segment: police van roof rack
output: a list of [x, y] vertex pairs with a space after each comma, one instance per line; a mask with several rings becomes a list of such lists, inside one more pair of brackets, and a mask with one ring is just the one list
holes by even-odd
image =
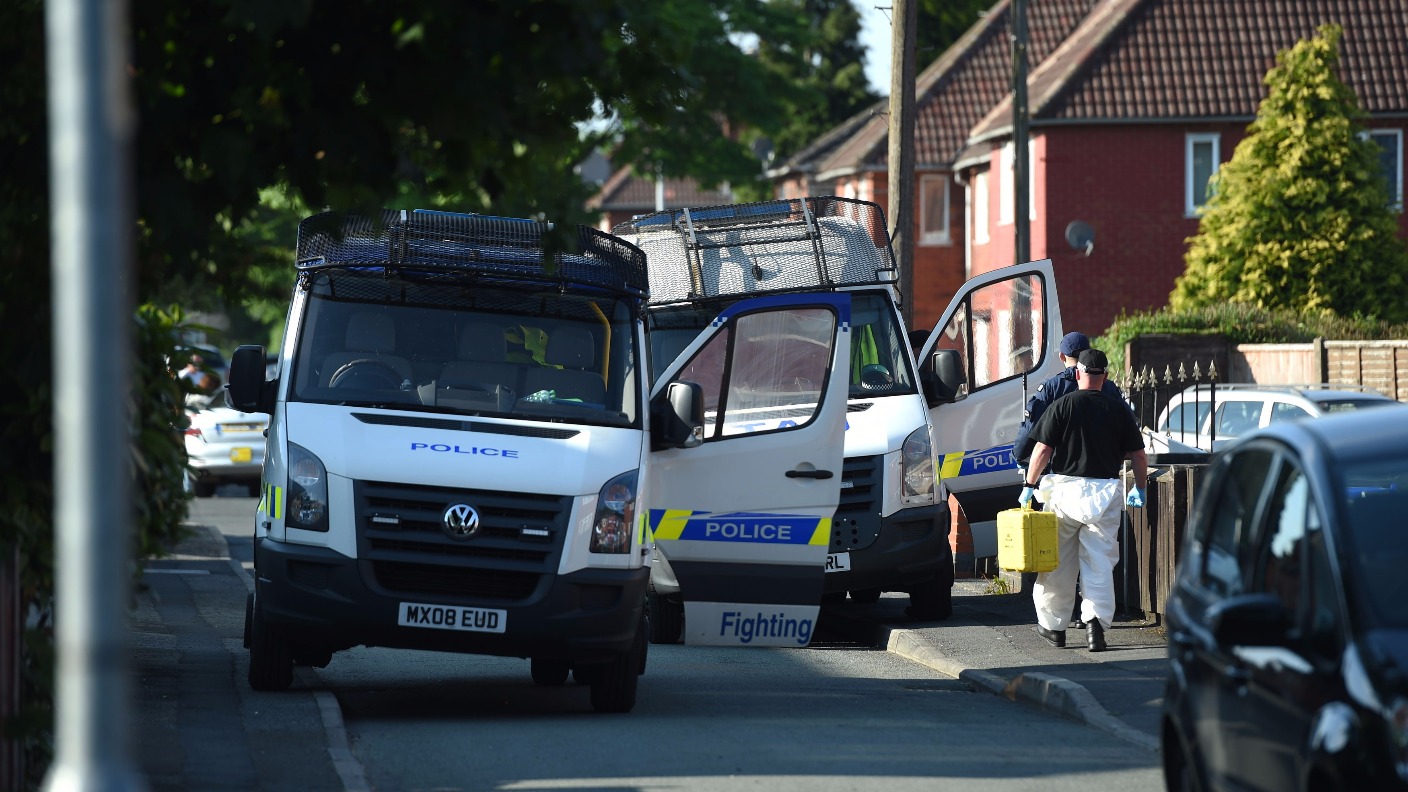
[[326, 212], [305, 219], [299, 223], [296, 260], [300, 276], [322, 269], [381, 269], [387, 277], [401, 271], [480, 276], [505, 281], [524, 281], [554, 284], [564, 289], [576, 284], [643, 297], [648, 289], [644, 253], [630, 243], [586, 226], [578, 226], [565, 234], [575, 250], [554, 254], [551, 265], [545, 266], [544, 249], [553, 225], [532, 220], [423, 210], [383, 210], [379, 217]]
[[827, 289], [840, 286], [893, 285], [898, 279], [882, 209], [874, 203], [830, 196], [823, 196], [665, 211], [641, 216], [614, 227], [613, 234], [630, 239], [646, 251], [652, 304], [664, 304], [807, 289]]

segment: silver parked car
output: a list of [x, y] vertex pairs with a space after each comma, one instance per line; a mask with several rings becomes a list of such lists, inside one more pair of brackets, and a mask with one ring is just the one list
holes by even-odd
[[1303, 385], [1265, 385], [1224, 383], [1212, 388], [1207, 385], [1194, 386], [1174, 395], [1160, 417], [1157, 433], [1205, 451], [1217, 451], [1236, 438], [1253, 430], [1280, 423], [1369, 408], [1401, 405], [1371, 388], [1338, 384]]
[[265, 432], [268, 426], [268, 415], [240, 412], [224, 405], [223, 390], [213, 397], [192, 396], [186, 401], [190, 424], [184, 433], [189, 466], [188, 485], [197, 497], [211, 497], [220, 485], [230, 483], [245, 486], [251, 496], [257, 495], [261, 478], [265, 447]]

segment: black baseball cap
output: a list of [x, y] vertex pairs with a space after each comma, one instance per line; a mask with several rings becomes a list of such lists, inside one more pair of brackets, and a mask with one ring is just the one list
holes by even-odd
[[1106, 355], [1100, 350], [1090, 348], [1084, 350], [1079, 353], [1077, 365], [1080, 370], [1092, 375], [1102, 375], [1107, 372], [1108, 362]]

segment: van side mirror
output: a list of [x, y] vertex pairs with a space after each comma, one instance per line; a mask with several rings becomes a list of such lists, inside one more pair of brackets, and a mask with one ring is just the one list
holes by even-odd
[[241, 412], [273, 414], [276, 381], [265, 382], [266, 363], [264, 347], [256, 345], [243, 345], [237, 348], [231, 360], [226, 396], [226, 402], [232, 408]]
[[680, 381], [672, 383], [651, 402], [651, 430], [653, 451], [668, 448], [693, 448], [702, 444], [704, 437], [704, 400], [702, 388], [697, 383]]
[[933, 407], [942, 403], [950, 403], [956, 400], [961, 387], [966, 381], [961, 357], [956, 349], [935, 349], [929, 359], [920, 364], [920, 381], [928, 406]]

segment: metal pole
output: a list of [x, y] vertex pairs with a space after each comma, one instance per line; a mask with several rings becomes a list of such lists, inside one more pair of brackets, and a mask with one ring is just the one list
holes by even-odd
[[888, 150], [888, 184], [890, 233], [898, 270], [898, 287], [901, 298], [901, 312], [907, 329], [914, 327], [914, 172], [915, 86], [916, 81], [915, 44], [918, 0], [893, 0], [892, 57]]
[[1027, 77], [1028, 73], [1027, 52], [1028, 35], [1026, 14], [1027, 0], [1014, 0], [1012, 7], [1011, 33], [1012, 37], [1013, 143], [1014, 221], [1014, 263], [1021, 264], [1031, 260], [1030, 237], [1030, 170], [1028, 136]]
[[[127, 4], [119, 0], [48, 0], [45, 5], [50, 134], [55, 456], [57, 686], [56, 691], [56, 756], [45, 782], [46, 790], [140, 790], [146, 787], [130, 760], [126, 606], [130, 598], [132, 533], [129, 415], [131, 370], [129, 273], [132, 262], [128, 156], [135, 123], [127, 90]], [[91, 398], [95, 382], [103, 398]]]

